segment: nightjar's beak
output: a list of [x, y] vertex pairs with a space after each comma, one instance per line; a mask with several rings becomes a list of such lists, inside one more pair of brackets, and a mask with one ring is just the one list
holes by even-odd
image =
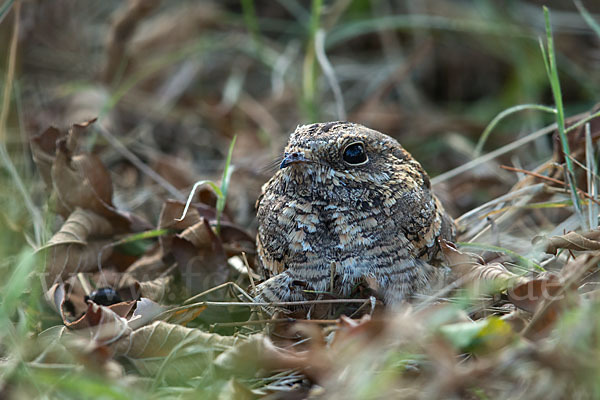
[[294, 152], [290, 153], [285, 153], [282, 161], [280, 165], [280, 169], [286, 168], [287, 167], [292, 164], [297, 163], [303, 163], [310, 162], [310, 160], [306, 158], [303, 152]]

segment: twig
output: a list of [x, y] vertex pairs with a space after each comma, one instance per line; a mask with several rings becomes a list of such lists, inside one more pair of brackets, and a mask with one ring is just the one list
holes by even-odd
[[[566, 187], [565, 182], [557, 179], [546, 176], [530, 171], [518, 168], [511, 167], [509, 166], [501, 165], [500, 168], [514, 172], [518, 172], [533, 176], [533, 177], [544, 180]], [[577, 192], [581, 195], [587, 198], [595, 203], [600, 205], [600, 203], [595, 199], [587, 193], [577, 187]]]
[[334, 288], [334, 281], [336, 273], [336, 262], [334, 261], [333, 260], [330, 264], [330, 292], [332, 292], [333, 294]]
[[325, 325], [333, 325], [338, 323], [339, 319], [328, 320], [326, 319], [312, 320], [306, 319], [284, 318], [279, 318], [277, 319], [269, 319], [253, 320], [238, 322], [219, 323], [215, 323], [211, 324], [211, 328], [224, 327], [237, 327], [249, 325], [271, 324], [276, 323], [303, 323]]
[[[188, 304], [195, 300], [196, 300], [206, 295], [216, 291], [223, 288], [231, 286], [238, 290], [243, 295], [250, 301], [253, 301], [253, 298], [246, 293], [241, 287], [234, 282], [226, 282], [219, 285], [193, 296], [193, 297], [187, 299], [183, 304]], [[192, 303], [193, 305], [198, 303]], [[234, 303], [237, 304], [239, 303]]]
[[[312, 300], [283, 302], [223, 302], [207, 301], [195, 303], [173, 308], [160, 313], [155, 319], [157, 320], [171, 313], [195, 308], [212, 306], [217, 307], [228, 307], [232, 306], [247, 307], [276, 307], [297, 306], [323, 304], [345, 304], [370, 302], [370, 299], [325, 299], [323, 300]], [[198, 297], [212, 291], [230, 284], [236, 285], [228, 281], [228, 283], [218, 286], [193, 297]]]
[[142, 172], [148, 176], [167, 191], [179, 201], [184, 201], [185, 199], [181, 192], [170, 183], [143, 162], [133, 153], [129, 150], [99, 122], [95, 126], [97, 127], [102, 135], [115, 149], [118, 152]]
[[494, 159], [504, 154], [522, 147], [522, 146], [556, 130], [557, 125], [555, 124], [550, 125], [513, 142], [498, 149], [482, 156], [444, 173], [437, 176], [431, 179], [431, 183], [435, 185], [461, 174], [478, 166]]
[[248, 274], [252, 289], [253, 292], [256, 292], [256, 288], [253, 277], [253, 273], [251, 269], [245, 252], [242, 252], [242, 258], [247, 269]]
[[514, 191], [508, 193], [490, 201], [474, 209], [467, 212], [455, 220], [459, 223], [472, 216], [477, 214], [486, 208], [490, 207], [494, 205], [512, 200], [512, 198], [531, 192], [535, 193], [543, 189], [544, 185], [543, 183], [533, 185], [524, 187]]
[[318, 29], [315, 36], [315, 51], [317, 59], [326, 78], [332, 90], [336, 105], [338, 119], [342, 121], [347, 120], [347, 116], [342, 92], [337, 79], [333, 68], [326, 55], [324, 46], [326, 34], [323, 29]]

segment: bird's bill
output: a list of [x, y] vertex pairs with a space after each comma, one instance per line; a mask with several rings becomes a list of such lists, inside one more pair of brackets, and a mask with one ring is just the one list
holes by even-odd
[[310, 160], [305, 157], [304, 153], [300, 152], [293, 152], [291, 153], [285, 153], [282, 161], [280, 165], [280, 169], [286, 168], [287, 167], [293, 164], [310, 162]]

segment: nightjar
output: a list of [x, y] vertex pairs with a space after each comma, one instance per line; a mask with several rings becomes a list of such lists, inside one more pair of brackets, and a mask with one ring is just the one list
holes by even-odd
[[359, 282], [369, 278], [386, 304], [396, 304], [419, 293], [425, 293], [445, 276], [444, 268], [439, 266], [441, 257], [438, 239], [453, 240], [455, 225], [432, 192], [429, 177], [418, 162], [393, 138], [355, 123], [330, 122], [299, 126], [290, 137], [280, 168], [264, 186], [257, 202], [258, 220], [257, 248], [260, 263], [270, 278], [256, 287], [256, 300], [268, 302], [307, 300], [307, 292], [328, 292], [340, 297], [348, 296]]

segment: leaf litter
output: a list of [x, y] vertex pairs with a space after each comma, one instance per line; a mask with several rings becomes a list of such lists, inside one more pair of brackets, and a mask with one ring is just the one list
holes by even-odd
[[[229, 383], [220, 390], [246, 391], [256, 397], [280, 389], [318, 397], [322, 393], [341, 395], [367, 389], [375, 382], [384, 379], [383, 393], [416, 393], [424, 382], [434, 380], [440, 393], [459, 393], [474, 385], [473, 376], [494, 377], [495, 382], [510, 382], [514, 377], [505, 367], [508, 358], [522, 363], [526, 359], [553, 374], [562, 374], [546, 364], [549, 340], [555, 340], [561, 321], [584, 304], [596, 301], [594, 296], [582, 297], [584, 283], [590, 283], [598, 262], [598, 231], [570, 232], [562, 235], [534, 238], [526, 248], [527, 256], [553, 266], [552, 272], [515, 270], [513, 252], [498, 252], [494, 246], [483, 247], [483, 254], [467, 253], [448, 241], [440, 244], [454, 280], [445, 292], [403, 308], [401, 312], [390, 313], [381, 308], [357, 310], [317, 299], [308, 313], [277, 313], [271, 318], [244, 293], [255, 267], [251, 256], [246, 268], [234, 268], [228, 258], [253, 253], [253, 238], [224, 215], [221, 232], [216, 231], [217, 215], [216, 204], [192, 201], [184, 219], [177, 220], [185, 205], [181, 201], [166, 201], [151, 235], [138, 236], [142, 219], [120, 211], [111, 204], [112, 189], [104, 187], [96, 192], [94, 184], [111, 184], [104, 166], [97, 168], [99, 178], [84, 178], [88, 184], [72, 188], [60, 174], [87, 176], [83, 168], [70, 166], [68, 160], [78, 156], [75, 146], [66, 153], [68, 138], [54, 159], [46, 157], [52, 164], [50, 202], [53, 197], [71, 199], [57, 203], [57, 213], [65, 218], [63, 224], [39, 251], [45, 254], [47, 282], [54, 282], [45, 295], [66, 326], [37, 363], [50, 359], [55, 346], [96, 359], [100, 353], [103, 366], [124, 359], [142, 376], [152, 377], [155, 385], [188, 385], [195, 380], [217, 379]], [[129, 241], [148, 240], [155, 242], [128, 264], [113, 259], [120, 246], [109, 246], [130, 234]], [[90, 300], [90, 287], [114, 290], [115, 304], [100, 305]], [[510, 208], [510, 204], [522, 198], [518, 197], [497, 203], [496, 221], [501, 221], [502, 213], [523, 213], [548, 209]], [[569, 194], [545, 190], [527, 198], [527, 203], [553, 202]], [[565, 219], [565, 212], [550, 207], [547, 219]], [[488, 209], [484, 207], [468, 218], [487, 215]], [[82, 340], [89, 342], [86, 350], [77, 347]], [[489, 231], [478, 237], [479, 242], [493, 234]], [[492, 393], [497, 389], [493, 383], [485, 388]], [[177, 307], [193, 296], [193, 303]], [[459, 303], [467, 301], [471, 306], [464, 309]], [[462, 358], [460, 371], [453, 365]], [[501, 224], [515, 224], [515, 218]], [[80, 136], [83, 125], [76, 125]]]

